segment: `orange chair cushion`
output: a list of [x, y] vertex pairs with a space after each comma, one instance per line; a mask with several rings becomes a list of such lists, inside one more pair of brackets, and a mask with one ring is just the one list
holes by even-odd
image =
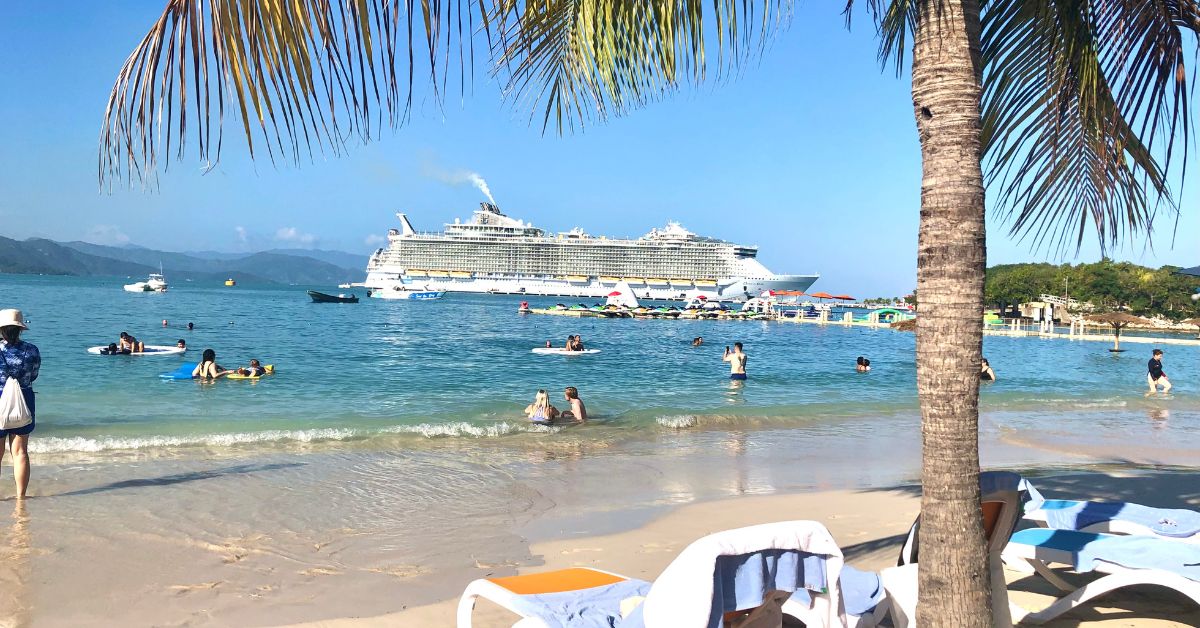
[[627, 578], [586, 568], [569, 568], [567, 569], [523, 575], [486, 579], [489, 581], [519, 595], [554, 593], [579, 590], [608, 585], [627, 580]]

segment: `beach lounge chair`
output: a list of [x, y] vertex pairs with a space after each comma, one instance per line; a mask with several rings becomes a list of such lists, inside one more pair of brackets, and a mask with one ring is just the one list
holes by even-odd
[[[917, 597], [917, 569], [920, 547], [920, 517], [909, 530], [896, 567], [886, 569], [879, 573], [862, 571], [847, 564], [842, 570], [840, 587], [850, 627], [869, 628], [890, 617], [894, 626], [904, 627], [914, 622]], [[980, 473], [981, 498], [985, 532], [988, 539], [989, 568], [991, 573], [994, 621], [995, 626], [1012, 626], [1001, 555], [1021, 515], [1023, 499], [1028, 499], [1032, 488], [1019, 474], [1000, 471], [989, 471]], [[785, 613], [809, 624], [812, 606], [805, 591], [799, 591], [782, 607]]]
[[[1200, 606], [1200, 546], [1147, 535], [1113, 535], [1080, 531], [1031, 528], [1014, 533], [1005, 552], [1006, 557], [1026, 560], [1036, 573], [1066, 594], [1037, 612], [1022, 611], [1015, 618], [1023, 622], [1033, 624], [1045, 623], [1072, 609], [1086, 604], [1100, 596], [1123, 587], [1152, 584], [1170, 588], [1188, 597]], [[1079, 573], [1094, 572], [1104, 575], [1098, 579], [1079, 587], [1070, 584], [1051, 570], [1047, 563], [1066, 564]]]
[[534, 574], [475, 580], [466, 587], [458, 606], [457, 627], [470, 628], [475, 601], [481, 596], [523, 617], [513, 628], [602, 627], [641, 628], [720, 628], [731, 614], [770, 613], [772, 608], [755, 608], [774, 605], [774, 612], [796, 588], [813, 592], [814, 608], [812, 626], [845, 626], [837, 584], [842, 566], [842, 553], [823, 524], [810, 521], [792, 521], [752, 526], [715, 533], [699, 539], [683, 550], [653, 583], [590, 568], [574, 568]]
[[1043, 500], [1033, 509], [1026, 512], [1025, 518], [1045, 528], [1124, 535], [1146, 535], [1192, 543], [1200, 543], [1200, 513], [1192, 510], [1155, 508], [1129, 502], [1104, 502], [1061, 500]]

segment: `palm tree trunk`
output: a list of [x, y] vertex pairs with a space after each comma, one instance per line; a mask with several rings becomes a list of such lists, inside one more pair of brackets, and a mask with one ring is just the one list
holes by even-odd
[[922, 151], [923, 169], [916, 289], [920, 296], [917, 335], [917, 386], [922, 416], [923, 488], [918, 624], [924, 627], [987, 628], [992, 622], [989, 577], [980, 503], [978, 433], [978, 401], [986, 247], [984, 189], [981, 168], [980, 108], [980, 12], [978, 0], [921, 0], [915, 36], [912, 69], [913, 102]]

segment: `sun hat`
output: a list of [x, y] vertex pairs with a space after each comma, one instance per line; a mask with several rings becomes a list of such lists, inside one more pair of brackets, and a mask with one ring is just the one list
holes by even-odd
[[0, 327], [15, 326], [19, 327], [23, 329], [29, 329], [24, 323], [21, 311], [17, 309], [4, 309], [0, 311]]

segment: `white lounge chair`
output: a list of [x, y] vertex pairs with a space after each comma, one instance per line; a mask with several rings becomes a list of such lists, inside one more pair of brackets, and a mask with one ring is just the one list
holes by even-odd
[[457, 627], [470, 628], [476, 599], [483, 596], [522, 617], [513, 628], [536, 628], [618, 626], [625, 628], [717, 628], [732, 615], [753, 612], [766, 602], [778, 608], [796, 588], [811, 590], [814, 601], [813, 626], [846, 626], [838, 586], [842, 565], [842, 553], [823, 524], [810, 521], [792, 521], [759, 525], [720, 532], [699, 539], [683, 550], [653, 584], [590, 568], [577, 568], [509, 577], [478, 579], [467, 585], [458, 605]]
[[[878, 573], [861, 571], [847, 564], [842, 570], [841, 588], [849, 625], [858, 628], [870, 628], [890, 617], [892, 624], [902, 628], [914, 622], [917, 599], [917, 569], [920, 547], [920, 517], [911, 527], [901, 551], [897, 566]], [[1021, 515], [1023, 496], [1033, 489], [1017, 473], [998, 471], [980, 473], [981, 498], [984, 528], [988, 539], [989, 567], [991, 574], [994, 620], [995, 626], [1011, 626], [1011, 620], [1001, 554]], [[800, 590], [782, 607], [785, 613], [809, 624], [811, 610], [806, 594]]]
[[[1007, 558], [1026, 560], [1036, 573], [1066, 594], [1044, 608], [1035, 612], [1023, 611], [1013, 617], [1019, 621], [1032, 624], [1045, 623], [1074, 608], [1087, 604], [1099, 596], [1124, 587], [1150, 584], [1162, 586], [1178, 591], [1200, 605], [1200, 546], [1180, 543], [1151, 536], [1124, 536], [1066, 530], [1031, 528], [1014, 533], [1004, 553]], [[1094, 571], [1104, 576], [1078, 588], [1067, 582], [1050, 569], [1049, 563], [1064, 564], [1081, 573]]]
[[[1200, 606], [1200, 546], [1149, 536], [1122, 536], [1070, 530], [1049, 530], [1045, 528], [1032, 528], [1013, 534], [1003, 556], [1027, 561], [1035, 572], [1067, 595], [1035, 612], [1023, 611], [1016, 619], [1026, 623], [1044, 623], [1119, 588], [1140, 585], [1159, 585], [1180, 592]], [[1079, 588], [1064, 580], [1049, 567], [1049, 563], [1066, 564], [1079, 573], [1095, 572], [1103, 576]]]
[[1042, 527], [1057, 529], [1125, 535], [1147, 535], [1191, 543], [1200, 543], [1200, 512], [1190, 510], [1156, 508], [1128, 502], [1106, 502], [1063, 500], [1044, 500], [1034, 509], [1026, 513], [1024, 518]]

